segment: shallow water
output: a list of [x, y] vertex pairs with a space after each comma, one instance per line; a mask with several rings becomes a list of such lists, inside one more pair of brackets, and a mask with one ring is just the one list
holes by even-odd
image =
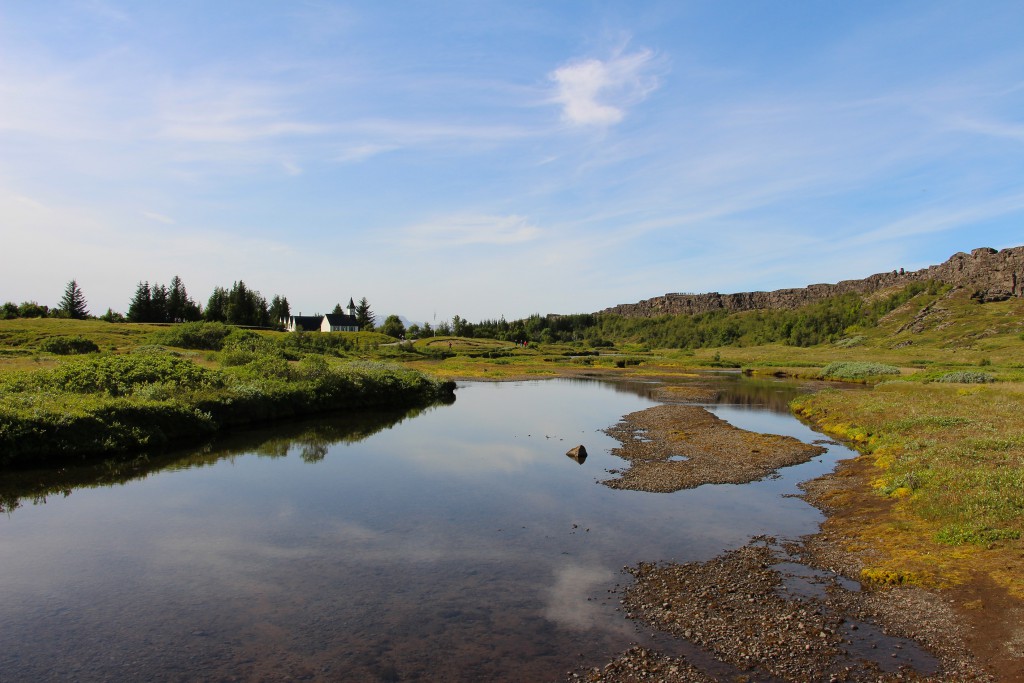
[[[173, 465], [118, 484], [88, 488], [65, 487], [71, 495], [49, 494], [45, 503], [25, 500], [0, 522], [0, 680], [557, 680], [579, 665], [598, 666], [646, 636], [619, 612], [615, 585], [628, 583], [621, 568], [644, 560], [704, 560], [761, 534], [793, 539], [816, 530], [822, 516], [797, 497], [796, 484], [830, 470], [849, 450], [832, 445], [828, 454], [754, 484], [711, 486], [666, 495], [618, 491], [597, 484], [624, 463], [608, 453], [617, 443], [600, 431], [627, 413], [652, 405], [648, 386], [551, 379], [540, 382], [463, 384], [456, 402], [409, 417], [389, 414], [291, 424], [228, 439], [164, 460]], [[724, 404], [709, 407], [720, 417], [744, 429], [791, 435], [808, 442], [821, 437], [783, 411], [796, 389], [787, 383], [723, 376]], [[579, 443], [590, 455], [581, 465], [564, 453]]]

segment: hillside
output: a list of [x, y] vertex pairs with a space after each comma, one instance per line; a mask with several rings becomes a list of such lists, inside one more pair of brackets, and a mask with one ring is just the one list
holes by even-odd
[[989, 302], [1024, 296], [1024, 245], [999, 251], [989, 248], [974, 249], [970, 254], [959, 252], [942, 264], [915, 271], [897, 271], [875, 274], [863, 279], [842, 281], [834, 284], [815, 284], [802, 288], [784, 289], [766, 292], [684, 294], [672, 293], [631, 304], [621, 304], [601, 311], [628, 317], [651, 317], [668, 314], [697, 314], [719, 311], [735, 312], [757, 310], [794, 309], [848, 293], [867, 295], [881, 290], [902, 287], [912, 283], [933, 280], [968, 290], [979, 300]]

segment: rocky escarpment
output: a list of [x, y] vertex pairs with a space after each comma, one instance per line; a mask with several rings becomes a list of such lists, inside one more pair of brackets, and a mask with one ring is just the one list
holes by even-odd
[[1015, 296], [1024, 296], [1024, 246], [997, 251], [990, 248], [974, 249], [970, 254], [958, 253], [942, 264], [915, 271], [895, 271], [876, 274], [863, 279], [842, 281], [835, 284], [816, 284], [802, 288], [784, 289], [767, 292], [685, 294], [677, 293], [664, 295], [632, 304], [623, 304], [601, 311], [630, 317], [650, 317], [668, 314], [697, 314], [720, 310], [732, 312], [765, 309], [793, 309], [831, 297], [848, 293], [868, 294], [886, 288], [904, 286], [916, 281], [936, 280], [953, 286], [971, 289], [982, 301], [999, 301]]

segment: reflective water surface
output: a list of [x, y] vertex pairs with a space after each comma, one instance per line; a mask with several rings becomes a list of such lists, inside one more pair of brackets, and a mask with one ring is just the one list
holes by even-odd
[[[648, 638], [619, 612], [615, 585], [627, 583], [621, 567], [644, 560], [702, 560], [764, 533], [790, 539], [816, 530], [820, 513], [792, 495], [797, 483], [825, 472], [850, 452], [836, 445], [823, 457], [749, 485], [708, 486], [667, 495], [612, 490], [597, 483], [623, 464], [608, 453], [617, 444], [600, 431], [627, 413], [652, 405], [649, 386], [550, 379], [542, 382], [461, 384], [455, 403], [411, 415], [381, 414], [295, 423], [237, 436], [185, 453], [54, 476], [29, 473], [0, 476], [0, 500], [8, 512], [0, 524], [0, 680], [556, 680], [580, 665], [601, 666], [630, 644]], [[710, 407], [718, 416], [742, 428], [793, 435], [807, 442], [821, 437], [785, 413], [785, 403], [798, 390], [786, 383], [723, 376], [724, 403]], [[565, 454], [578, 443], [590, 454], [581, 464]]]

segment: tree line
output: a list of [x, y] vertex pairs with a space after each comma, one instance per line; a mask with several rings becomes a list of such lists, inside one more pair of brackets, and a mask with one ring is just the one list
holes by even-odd
[[[279, 327], [282, 321], [291, 315], [290, 304], [285, 296], [275, 294], [269, 302], [256, 290], [249, 287], [241, 280], [234, 282], [230, 288], [216, 286], [203, 307], [190, 296], [182, 279], [176, 274], [167, 285], [142, 280], [138, 283], [125, 315], [109, 309], [96, 318], [110, 322], [171, 323], [205, 321], [257, 327]], [[86, 299], [77, 281], [73, 279], [67, 285], [60, 303], [55, 309], [30, 300], [19, 304], [8, 301], [0, 306], [0, 319], [55, 317], [81, 319], [90, 318]], [[356, 320], [362, 330], [374, 330], [375, 317], [367, 300], [364, 296], [355, 310]], [[334, 308], [334, 313], [344, 313], [339, 302]]]
[[[748, 346], [776, 343], [803, 347], [837, 341], [861, 328], [874, 326], [881, 317], [921, 293], [936, 295], [950, 287], [934, 281], [912, 283], [887, 297], [869, 300], [852, 292], [836, 296], [793, 310], [760, 310], [735, 313], [716, 311], [694, 315], [667, 315], [649, 318], [629, 318], [614, 314], [535, 315], [509, 322], [504, 317], [472, 323], [456, 314], [450, 321], [405, 326], [397, 315], [388, 316], [379, 331], [394, 337], [415, 339], [434, 335], [487, 338], [520, 343], [580, 343], [596, 348], [627, 342], [658, 348], [689, 349], [728, 346]], [[160, 323], [204, 321], [259, 327], [274, 327], [291, 314], [287, 297], [276, 295], [269, 301], [239, 280], [230, 288], [216, 287], [203, 308], [190, 297], [181, 279], [175, 275], [168, 286], [140, 281], [125, 317], [108, 310], [100, 320]], [[0, 309], [0, 318], [56, 316], [75, 318], [89, 317], [85, 298], [75, 280], [69, 282], [59, 306], [52, 310], [35, 302], [5, 303]], [[365, 296], [354, 309], [360, 330], [375, 330], [375, 317]], [[345, 313], [339, 302], [333, 313]]]
[[859, 329], [875, 326], [880, 318], [919, 294], [935, 295], [948, 290], [950, 286], [934, 281], [912, 283], [887, 297], [871, 300], [854, 293], [839, 295], [792, 310], [780, 309], [739, 312], [717, 311], [693, 315], [666, 315], [648, 318], [632, 318], [614, 314], [535, 315], [509, 322], [503, 318], [471, 323], [455, 314], [451, 322], [437, 323], [436, 334], [495, 339], [515, 342], [552, 343], [581, 343], [597, 348], [625, 342], [644, 345], [650, 348], [670, 348], [689, 349], [728, 346], [750, 346], [773, 343], [802, 347], [838, 341]]

